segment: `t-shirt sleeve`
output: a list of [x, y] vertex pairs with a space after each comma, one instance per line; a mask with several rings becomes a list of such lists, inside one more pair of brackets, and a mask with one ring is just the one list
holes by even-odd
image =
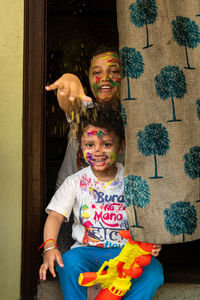
[[67, 178], [56, 192], [52, 198], [45, 211], [49, 214], [52, 210], [63, 215], [65, 217], [65, 221], [69, 222], [69, 218], [74, 205], [75, 205], [76, 197], [76, 188], [75, 188], [78, 183], [76, 179], [77, 178], [72, 178], [75, 176], [71, 176]]

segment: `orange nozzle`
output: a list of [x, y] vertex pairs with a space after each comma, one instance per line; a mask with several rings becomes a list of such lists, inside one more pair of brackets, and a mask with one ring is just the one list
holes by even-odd
[[97, 276], [98, 275], [94, 272], [84, 272], [86, 273], [81, 273], [79, 277], [79, 284], [84, 286], [85, 285], [95, 280], [96, 280]]

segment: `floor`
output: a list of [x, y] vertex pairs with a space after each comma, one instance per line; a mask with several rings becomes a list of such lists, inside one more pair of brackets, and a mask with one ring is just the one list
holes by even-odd
[[[166, 283], [158, 290], [153, 300], [200, 300], [200, 284], [180, 284]], [[38, 293], [37, 300], [64, 300], [60, 289], [59, 282], [55, 280], [50, 280], [52, 281], [41, 282], [39, 286], [38, 287]], [[89, 292], [88, 299], [89, 300], [94, 300], [99, 290], [98, 291], [95, 287], [91, 287]], [[74, 300], [82, 300], [80, 299], [71, 299]]]

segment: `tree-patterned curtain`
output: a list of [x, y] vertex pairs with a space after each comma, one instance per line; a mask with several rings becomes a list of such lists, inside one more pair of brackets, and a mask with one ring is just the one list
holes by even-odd
[[180, 243], [200, 239], [200, 0], [117, 0], [117, 6], [120, 54], [122, 66], [122, 90], [121, 95], [127, 145], [126, 150], [124, 184], [125, 182], [125, 203], [132, 235], [135, 240], [156, 243]]

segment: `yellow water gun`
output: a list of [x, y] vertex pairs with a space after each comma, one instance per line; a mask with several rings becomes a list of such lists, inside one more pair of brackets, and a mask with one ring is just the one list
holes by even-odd
[[142, 267], [148, 265], [151, 260], [151, 253], [153, 248], [153, 244], [138, 242], [134, 241], [131, 237], [130, 231], [121, 230], [119, 233], [122, 237], [128, 240], [119, 255], [113, 259], [104, 262], [98, 272], [89, 272], [81, 273], [78, 280], [79, 284], [88, 287], [100, 283], [102, 289], [94, 300], [117, 300], [121, 299], [126, 292], [130, 289], [131, 285], [131, 278], [137, 278], [141, 275], [143, 271]]

